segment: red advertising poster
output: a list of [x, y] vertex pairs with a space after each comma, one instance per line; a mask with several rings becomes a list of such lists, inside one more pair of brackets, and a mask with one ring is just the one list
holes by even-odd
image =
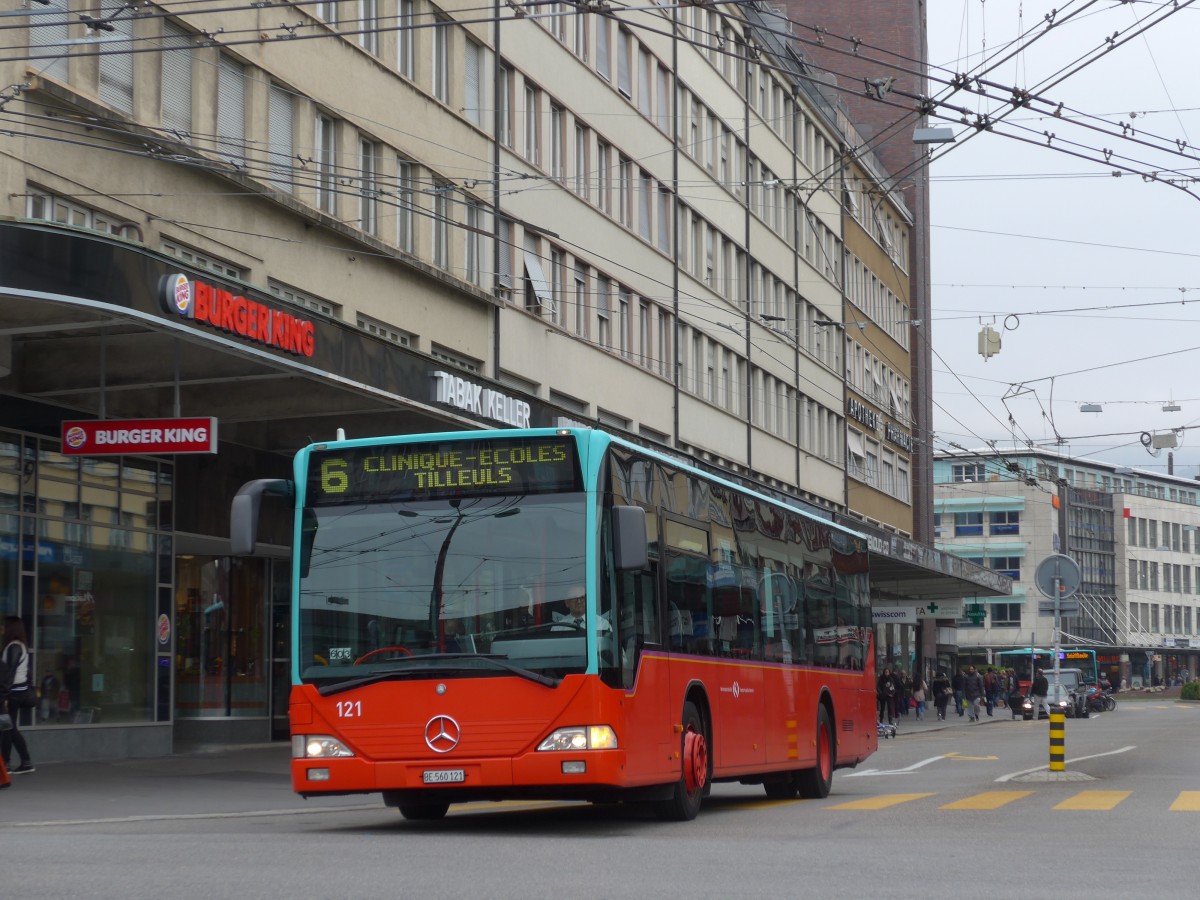
[[217, 419], [213, 417], [197, 418], [64, 421], [62, 425], [62, 452], [66, 455], [162, 454], [215, 454], [217, 450]]

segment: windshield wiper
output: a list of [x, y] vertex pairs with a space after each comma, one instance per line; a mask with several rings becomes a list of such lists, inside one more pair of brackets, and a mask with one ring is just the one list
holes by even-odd
[[[464, 660], [480, 660], [501, 669], [547, 687], [556, 688], [562, 681], [505, 662], [501, 654], [481, 654], [456, 652], [430, 654], [403, 658], [403, 662], [432, 660], [438, 662]], [[322, 685], [318, 689], [319, 694], [326, 696], [402, 676], [412, 669], [407, 664], [400, 668], [393, 668], [331, 684]], [[428, 667], [451, 670], [466, 670], [472, 667], [458, 666], [460, 667]]]

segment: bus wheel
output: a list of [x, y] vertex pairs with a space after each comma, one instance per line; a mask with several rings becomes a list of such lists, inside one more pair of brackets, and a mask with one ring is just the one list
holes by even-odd
[[689, 701], [684, 704], [682, 717], [683, 731], [681, 744], [683, 771], [679, 780], [673, 787], [671, 797], [655, 804], [655, 813], [661, 820], [678, 821], [689, 821], [695, 818], [699, 811], [707, 782], [708, 770], [708, 746], [703, 727], [703, 721], [695, 704]]
[[400, 814], [406, 819], [420, 821], [441, 820], [446, 814], [449, 807], [449, 802], [430, 800], [402, 800], [397, 803]]
[[804, 770], [798, 773], [799, 794], [805, 798], [820, 799], [828, 796], [832, 785], [834, 760], [833, 732], [828, 711], [824, 705], [819, 705], [815, 736], [816, 742], [816, 762], [813, 768]]

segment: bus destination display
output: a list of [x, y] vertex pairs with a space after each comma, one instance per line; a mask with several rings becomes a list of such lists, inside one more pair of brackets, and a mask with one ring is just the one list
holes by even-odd
[[560, 492], [580, 490], [581, 480], [574, 441], [558, 437], [478, 440], [411, 444], [394, 444], [315, 452], [310, 456], [307, 489], [307, 505], [386, 500], [416, 500], [475, 495]]

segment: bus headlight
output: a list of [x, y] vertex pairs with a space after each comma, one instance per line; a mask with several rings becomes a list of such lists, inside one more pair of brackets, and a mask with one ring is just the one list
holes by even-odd
[[606, 725], [560, 727], [541, 742], [537, 749], [539, 751], [561, 751], [610, 750], [617, 749], [618, 745], [615, 733], [611, 727]]
[[329, 735], [293, 735], [292, 740], [292, 757], [296, 759], [316, 759], [346, 757], [351, 757], [355, 754], [340, 741]]

